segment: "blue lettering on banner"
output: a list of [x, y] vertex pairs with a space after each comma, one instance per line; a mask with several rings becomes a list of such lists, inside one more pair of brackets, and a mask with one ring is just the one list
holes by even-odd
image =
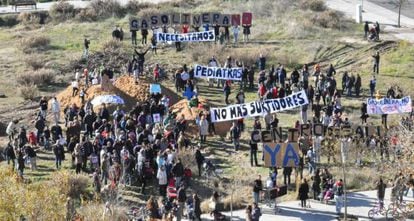
[[268, 153], [269, 153], [271, 162], [271, 166], [272, 165], [276, 166], [277, 165], [276, 158], [279, 151], [281, 147], [281, 145], [277, 143], [275, 147], [273, 151], [272, 148], [271, 148], [266, 144], [264, 144], [264, 150]]
[[295, 150], [294, 149], [293, 145], [290, 143], [288, 143], [286, 147], [285, 154], [283, 160], [283, 164], [284, 166], [288, 165], [289, 161], [292, 160], [294, 161], [294, 165], [297, 166], [299, 165], [299, 157]]

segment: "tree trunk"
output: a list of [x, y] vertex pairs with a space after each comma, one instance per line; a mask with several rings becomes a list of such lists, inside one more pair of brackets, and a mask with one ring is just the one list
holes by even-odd
[[399, 4], [398, 17], [398, 27], [400, 27], [400, 22], [401, 12], [402, 4], [401, 0]]

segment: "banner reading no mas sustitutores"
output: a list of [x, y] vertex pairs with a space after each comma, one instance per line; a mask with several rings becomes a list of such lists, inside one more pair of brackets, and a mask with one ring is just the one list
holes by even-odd
[[156, 35], [156, 41], [159, 42], [195, 42], [199, 41], [204, 42], [209, 41], [213, 41], [215, 40], [215, 36], [214, 31], [204, 31], [206, 32], [201, 32], [181, 33], [176, 33], [178, 34], [170, 33], [164, 33], [158, 32]]
[[226, 107], [220, 108], [213, 108], [210, 110], [212, 122], [218, 122], [236, 120], [242, 118], [251, 117], [262, 116], [268, 113], [274, 113], [283, 111], [299, 107], [308, 104], [308, 99], [305, 91], [302, 91], [295, 93], [283, 98], [276, 99], [272, 99], [260, 101], [256, 101], [248, 103], [232, 105]]
[[212, 67], [203, 66], [199, 65], [195, 65], [194, 70], [194, 77], [201, 78], [210, 78], [228, 80], [232, 80], [241, 81], [242, 77], [242, 68], [232, 68]]

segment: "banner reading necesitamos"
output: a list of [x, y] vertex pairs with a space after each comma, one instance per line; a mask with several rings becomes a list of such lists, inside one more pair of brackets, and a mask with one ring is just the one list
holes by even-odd
[[412, 111], [412, 104], [410, 96], [407, 96], [400, 99], [384, 98], [378, 100], [374, 98], [368, 98], [367, 103], [367, 113], [370, 114], [398, 114], [410, 112]]
[[198, 78], [212, 78], [217, 79], [232, 80], [241, 81], [242, 75], [242, 68], [231, 68], [211, 67], [203, 66], [199, 65], [195, 65], [194, 72], [194, 76]]
[[283, 98], [276, 99], [272, 99], [261, 101], [256, 101], [248, 103], [232, 105], [226, 107], [220, 108], [213, 108], [210, 110], [212, 122], [220, 122], [225, 121], [236, 120], [242, 118], [251, 117], [262, 116], [268, 113], [272, 113], [279, 112], [299, 107], [308, 104], [308, 99], [305, 91], [303, 89], [302, 91], [292, 94]]
[[213, 41], [215, 40], [215, 36], [214, 31], [204, 31], [206, 32], [201, 32], [181, 33], [176, 33], [178, 34], [172, 33], [162, 33], [160, 32], [156, 34], [156, 41], [159, 42], [194, 42], [199, 41], [203, 42], [208, 41]]

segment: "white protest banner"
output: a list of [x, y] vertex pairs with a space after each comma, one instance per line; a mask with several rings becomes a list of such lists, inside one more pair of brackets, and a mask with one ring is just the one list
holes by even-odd
[[412, 111], [412, 104], [410, 96], [407, 96], [400, 99], [383, 98], [378, 100], [374, 98], [368, 98], [367, 103], [367, 113], [370, 114], [398, 114], [410, 112]]
[[208, 41], [213, 41], [215, 40], [215, 36], [214, 31], [207, 31], [205, 32], [194, 32], [182, 34], [166, 33], [162, 33], [160, 32], [156, 34], [156, 41], [159, 42], [194, 42], [199, 41], [203, 42]]
[[157, 114], [153, 114], [153, 122], [156, 123], [160, 123], [161, 121], [161, 117], [159, 113], [155, 113]]
[[242, 79], [242, 68], [231, 68], [211, 67], [203, 66], [199, 65], [195, 65], [194, 72], [194, 77], [201, 78], [212, 78], [217, 79], [232, 80], [241, 81]]
[[210, 110], [212, 122], [220, 122], [225, 121], [236, 120], [242, 118], [251, 117], [262, 116], [268, 113], [272, 113], [279, 112], [299, 107], [308, 104], [308, 99], [304, 90], [295, 93], [290, 95], [283, 98], [276, 99], [272, 99], [260, 101], [256, 101], [248, 103], [232, 105], [226, 107], [220, 108], [213, 108]]

